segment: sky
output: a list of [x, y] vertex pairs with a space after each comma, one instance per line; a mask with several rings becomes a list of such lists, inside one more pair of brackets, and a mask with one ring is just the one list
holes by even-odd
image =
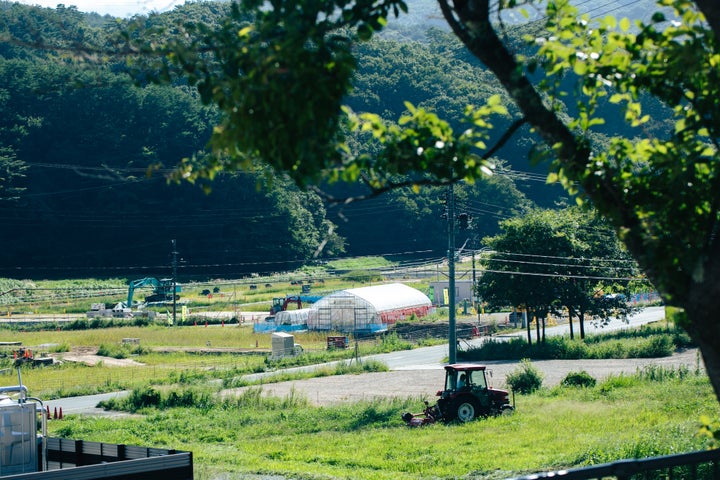
[[114, 16], [123, 17], [131, 16], [135, 14], [139, 14], [146, 15], [152, 12], [162, 12], [173, 9], [176, 6], [185, 4], [185, 0], [17, 0], [21, 3], [46, 7], [55, 8], [58, 4], [62, 4], [67, 7], [74, 6], [80, 11], [85, 12], [95, 12], [102, 15], [109, 14]]

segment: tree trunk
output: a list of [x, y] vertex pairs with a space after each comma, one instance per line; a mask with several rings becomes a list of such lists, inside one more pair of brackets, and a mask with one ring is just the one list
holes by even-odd
[[678, 322], [689, 334], [699, 347], [701, 351], [706, 371], [713, 387], [716, 396], [720, 402], [720, 320], [720, 280], [720, 255], [716, 254], [719, 247], [717, 247], [714, 254], [705, 265], [705, 271], [704, 281], [695, 283], [689, 291], [688, 299], [684, 309], [684, 314], [680, 314]]
[[720, 38], [720, 6], [716, 0], [695, 0], [695, 3], [705, 16], [708, 23], [715, 34], [716, 38]]
[[527, 338], [529, 347], [530, 346], [532, 345], [530, 319], [528, 318], [527, 311], [528, 313], [527, 307], [524, 314], [525, 316], [525, 320], [527, 332]]
[[568, 306], [568, 317], [569, 327], [570, 339], [574, 341], [574, 329], [573, 322], [574, 310], [572, 307]]
[[578, 313], [579, 321], [580, 338], [584, 341], [585, 336], [584, 323], [585, 311], [581, 309]]

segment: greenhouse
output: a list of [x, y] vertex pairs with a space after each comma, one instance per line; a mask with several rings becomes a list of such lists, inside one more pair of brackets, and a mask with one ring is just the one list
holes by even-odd
[[373, 333], [385, 331], [392, 325], [399, 321], [414, 315], [420, 317], [428, 314], [432, 308], [431, 302], [425, 294], [418, 290], [400, 283], [357, 288], [340, 291], [324, 297], [311, 307], [315, 312], [308, 317], [308, 328], [312, 330], [318, 330], [361, 333]]
[[276, 315], [267, 317], [261, 322], [254, 323], [254, 333], [264, 333], [280, 331], [283, 332], [294, 332], [303, 331], [308, 329], [308, 319], [315, 311], [310, 308], [280, 311]]

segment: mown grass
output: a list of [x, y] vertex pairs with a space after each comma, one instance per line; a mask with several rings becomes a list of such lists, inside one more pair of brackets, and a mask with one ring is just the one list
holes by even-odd
[[[72, 438], [131, 444], [154, 445], [193, 451], [197, 479], [210, 479], [220, 472], [279, 474], [289, 478], [335, 479], [502, 478], [528, 472], [600, 463], [618, 459], [684, 452], [702, 448], [704, 440], [696, 436], [701, 415], [717, 416], [717, 404], [707, 378], [687, 372], [656, 371], [610, 378], [591, 388], [557, 387], [518, 397], [516, 414], [464, 424], [438, 424], [418, 429], [408, 429], [400, 418], [401, 411], [418, 410], [421, 399], [398, 399], [320, 407], [311, 406], [308, 400], [295, 394], [283, 399], [265, 397], [257, 387], [235, 398], [221, 399], [212, 390], [194, 393], [201, 406], [158, 409], [152, 407], [139, 410], [145, 415], [131, 418], [68, 418], [61, 422], [51, 422], [51, 434]], [[176, 398], [192, 398], [177, 390]]]

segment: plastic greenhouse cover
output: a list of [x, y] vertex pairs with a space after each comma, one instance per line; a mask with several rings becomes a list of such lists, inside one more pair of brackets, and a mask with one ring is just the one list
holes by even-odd
[[374, 307], [377, 312], [381, 312], [420, 306], [432, 306], [431, 302], [427, 295], [416, 289], [399, 283], [365, 287], [345, 290], [344, 292], [354, 295], [370, 303]]

